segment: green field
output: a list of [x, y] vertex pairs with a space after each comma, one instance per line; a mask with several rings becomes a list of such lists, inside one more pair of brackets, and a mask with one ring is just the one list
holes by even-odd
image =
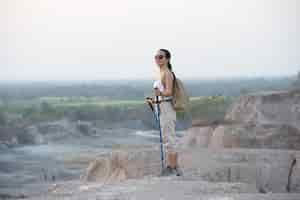
[[[1, 105], [0, 106], [0, 118], [4, 116], [9, 116], [1, 123], [7, 123], [12, 125], [18, 123], [33, 123], [43, 121], [47, 121], [58, 120], [65, 117], [70, 117], [75, 119], [92, 120], [101, 120], [107, 122], [116, 122], [122, 119], [146, 119], [150, 113], [144, 111], [149, 109], [148, 106], [143, 99], [139, 100], [111, 100], [100, 97], [41, 97], [29, 100], [17, 100]], [[193, 119], [219, 119], [224, 117], [226, 111], [233, 100], [231, 97], [219, 96], [207, 96], [203, 97], [190, 97], [190, 106], [189, 113], [177, 113], [178, 118], [184, 118], [186, 114], [191, 115]]]

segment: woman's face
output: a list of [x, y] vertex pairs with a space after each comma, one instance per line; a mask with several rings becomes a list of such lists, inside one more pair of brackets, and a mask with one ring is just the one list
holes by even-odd
[[167, 65], [168, 61], [168, 59], [166, 57], [164, 52], [162, 51], [158, 51], [156, 55], [155, 56], [155, 61], [157, 65], [161, 67], [162, 66]]

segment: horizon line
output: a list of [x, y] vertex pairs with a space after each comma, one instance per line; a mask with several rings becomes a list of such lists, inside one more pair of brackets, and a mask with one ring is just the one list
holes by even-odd
[[[49, 83], [62, 82], [66, 83], [71, 82], [107, 82], [128, 81], [151, 81], [155, 79], [147, 78], [121, 78], [115, 79], [111, 79], [62, 79], [58, 79], [38, 80], [32, 80], [28, 79], [18, 80], [0, 80], [0, 83], [42, 83], [40, 82]], [[262, 79], [277, 79], [292, 78], [298, 76], [296, 75], [274, 75], [272, 76], [244, 76], [224, 77], [197, 77], [191, 78], [193, 77], [187, 78], [182, 77], [184, 78], [178, 77], [181, 79], [187, 81], [213, 81], [234, 80], [241, 80]]]

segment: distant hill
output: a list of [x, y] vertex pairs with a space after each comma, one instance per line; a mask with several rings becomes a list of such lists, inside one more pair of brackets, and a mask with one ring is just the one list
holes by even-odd
[[[0, 83], [0, 101], [4, 102], [10, 99], [28, 99], [37, 97], [52, 96], [76, 97], [81, 96], [89, 97], [96, 96], [108, 99], [129, 99], [134, 100], [141, 99], [152, 94], [152, 80], [132, 80], [128, 81], [109, 81], [71, 82], [42, 82], [20, 83]], [[292, 83], [292, 78], [288, 77], [284, 77], [282, 78], [265, 78], [245, 79], [223, 80], [183, 80], [190, 95], [191, 96], [212, 96], [216, 95], [231, 96], [238, 96], [242, 93], [243, 94], [250, 92], [254, 92], [268, 90], [282, 90], [288, 88]]]

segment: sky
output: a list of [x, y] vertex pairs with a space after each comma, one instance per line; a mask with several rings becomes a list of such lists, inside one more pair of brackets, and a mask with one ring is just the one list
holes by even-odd
[[151, 79], [157, 77], [158, 69], [154, 62], [154, 55], [159, 48], [165, 48], [170, 50], [172, 55], [171, 61], [176, 75], [184, 79], [201, 79], [243, 77], [264, 77], [295, 75], [300, 69], [300, 27], [300, 2], [295, 0], [150, 0], [44, 0], [0, 0], [0, 80], [87, 80], [132, 79]]

